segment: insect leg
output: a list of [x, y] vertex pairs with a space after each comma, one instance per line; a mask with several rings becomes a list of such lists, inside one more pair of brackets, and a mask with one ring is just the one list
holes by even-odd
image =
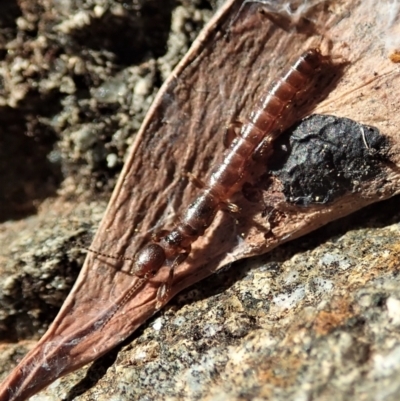
[[191, 183], [192, 182], [197, 188], [202, 189], [207, 185], [203, 182], [203, 181], [191, 173], [189, 172], [185, 174], [187, 175], [187, 176]]
[[174, 275], [174, 271], [177, 266], [184, 262], [190, 253], [189, 249], [186, 253], [180, 253], [175, 259], [172, 264], [168, 273], [168, 277], [166, 281], [162, 283], [157, 292], [156, 309], [160, 309], [167, 301], [172, 286]]
[[223, 138], [223, 143], [225, 148], [229, 148], [235, 138], [239, 136], [240, 132], [240, 130], [244, 124], [245, 123], [239, 120], [235, 120], [228, 125], [225, 130]]
[[273, 151], [271, 136], [267, 136], [263, 138], [263, 139], [257, 147], [252, 155], [252, 159], [257, 162], [261, 162], [267, 160], [271, 155]]

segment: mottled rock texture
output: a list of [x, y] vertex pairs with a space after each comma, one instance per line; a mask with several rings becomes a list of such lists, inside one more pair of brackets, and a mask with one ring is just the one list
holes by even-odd
[[[22, 1], [6, 1], [0, 7], [0, 65], [2, 78], [0, 96], [0, 235], [2, 243], [0, 254], [0, 379], [4, 378], [41, 336], [55, 316], [76, 278], [85, 257], [78, 246], [89, 244], [103, 213], [127, 151], [160, 85], [185, 53], [198, 32], [218, 6], [213, 2], [193, 1], [163, 2], [163, 7], [155, 0], [125, 2], [111, 1]], [[184, 291], [118, 348], [92, 364], [57, 381], [32, 399], [41, 400], [154, 400], [251, 400], [275, 399], [280, 400], [398, 400], [400, 392], [400, 338], [399, 233], [400, 229], [399, 198], [395, 197], [278, 248], [267, 255], [240, 262]]]

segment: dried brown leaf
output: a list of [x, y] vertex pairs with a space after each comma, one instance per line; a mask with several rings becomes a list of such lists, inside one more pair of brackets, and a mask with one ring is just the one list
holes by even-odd
[[[400, 76], [397, 66], [389, 60], [385, 41], [391, 34], [391, 28], [400, 22], [397, 18], [390, 27], [378, 14], [378, 5], [350, 1], [317, 3], [316, 7], [308, 10], [314, 25], [313, 31], [309, 26], [297, 32], [291, 30], [290, 21], [278, 12], [270, 19], [258, 12], [264, 5], [247, 3], [238, 14], [240, 2], [231, 0], [227, 2], [199, 37], [194, 45], [164, 85], [147, 116], [125, 166], [91, 248], [110, 254], [134, 255], [156, 228], [168, 229], [196, 194], [196, 188], [188, 183], [184, 173], [188, 171], [201, 178], [220, 157], [223, 150], [222, 137], [224, 126], [235, 118], [245, 116], [270, 82], [278, 77], [282, 68], [307, 48], [318, 45], [349, 63], [342, 79], [316, 111], [351, 118], [361, 123], [376, 126], [390, 141], [390, 163], [386, 164], [383, 174], [371, 181], [360, 184], [358, 193], [348, 193], [330, 204], [303, 208], [287, 204], [282, 194], [269, 189], [263, 193], [264, 203], [283, 211], [271, 230], [270, 221], [262, 216], [263, 202], [245, 210], [238, 216], [238, 226], [231, 216], [220, 213], [206, 235], [197, 241], [188, 260], [177, 268], [171, 296], [235, 260], [264, 253], [282, 243], [305, 234], [328, 222], [350, 213], [368, 204], [399, 194], [399, 108], [397, 92], [400, 88]], [[77, 282], [52, 325], [34, 349], [26, 356], [0, 388], [0, 400], [23, 400], [59, 377], [96, 359], [120, 343], [154, 313], [158, 284], [167, 278], [164, 269], [149, 283], [103, 327], [103, 323], [114, 312], [115, 306], [137, 279], [129, 273], [130, 262], [121, 264], [89, 253]], [[333, 46], [329, 50], [327, 37], [331, 38]], [[316, 34], [316, 27], [325, 35]]]

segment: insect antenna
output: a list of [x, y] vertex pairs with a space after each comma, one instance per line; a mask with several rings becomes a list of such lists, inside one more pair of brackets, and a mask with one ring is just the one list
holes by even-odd
[[138, 281], [129, 290], [123, 297], [121, 301], [117, 302], [115, 309], [112, 312], [101, 325], [100, 330], [104, 330], [103, 329], [117, 313], [120, 310], [129, 302], [141, 287], [148, 281], [148, 277], [144, 277], [142, 278], [138, 278]]
[[82, 249], [100, 256], [102, 256], [113, 259], [118, 260], [128, 260], [132, 261], [135, 260], [134, 258], [130, 257], [125, 257], [120, 255], [116, 255], [104, 253], [87, 247], [81, 247]]

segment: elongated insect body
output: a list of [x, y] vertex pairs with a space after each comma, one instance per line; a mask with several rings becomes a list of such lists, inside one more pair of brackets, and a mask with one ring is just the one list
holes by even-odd
[[134, 259], [133, 273], [138, 277], [138, 282], [127, 294], [117, 306], [115, 312], [127, 303], [140, 287], [157, 274], [160, 268], [164, 266], [169, 266], [169, 274], [167, 280], [160, 286], [157, 296], [157, 308], [166, 302], [173, 279], [174, 269], [187, 258], [191, 250], [191, 246], [207, 229], [212, 224], [217, 212], [226, 206], [231, 196], [236, 192], [246, 173], [249, 163], [257, 149], [262, 145], [269, 155], [271, 151], [273, 141], [282, 131], [284, 127], [282, 121], [291, 111], [291, 106], [296, 97], [310, 89], [324, 64], [330, 62], [330, 57], [322, 55], [318, 49], [310, 49], [303, 53], [298, 59], [258, 102], [250, 114], [237, 135], [223, 155], [222, 162], [211, 169], [196, 199], [192, 202], [173, 229], [164, 233], [152, 242], [143, 247], [137, 254]]

